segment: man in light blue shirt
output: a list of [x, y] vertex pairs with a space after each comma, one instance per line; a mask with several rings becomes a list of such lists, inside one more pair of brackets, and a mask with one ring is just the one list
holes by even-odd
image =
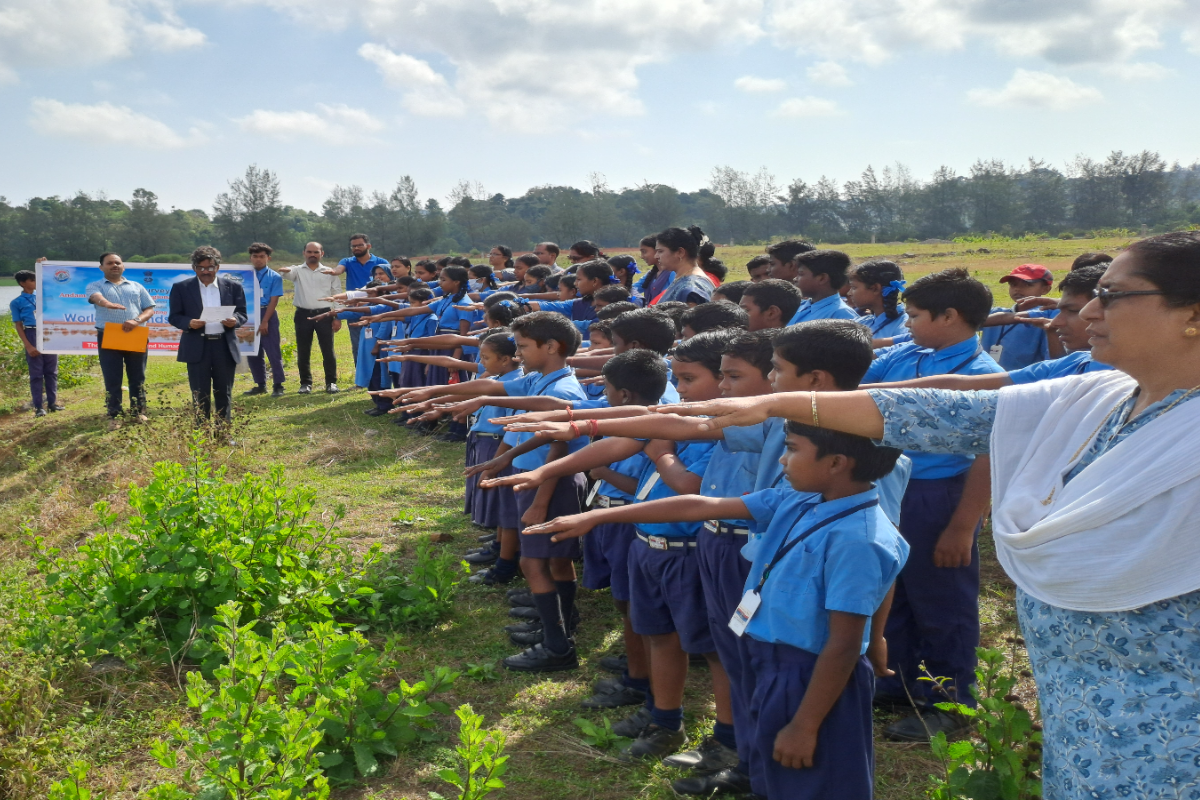
[[99, 361], [105, 386], [107, 414], [110, 419], [110, 429], [118, 427], [122, 409], [122, 382], [126, 376], [130, 397], [130, 413], [137, 422], [147, 421], [144, 413], [146, 402], [144, 386], [148, 352], [139, 353], [103, 348], [104, 326], [109, 323], [121, 324], [126, 332], [149, 321], [154, 312], [155, 303], [143, 285], [123, 278], [124, 266], [121, 257], [115, 253], [106, 253], [101, 256], [100, 267], [106, 278], [90, 283], [85, 290], [89, 302], [95, 306], [95, 320]]
[[793, 325], [806, 321], [821, 319], [838, 319], [857, 320], [858, 316], [841, 296], [839, 290], [847, 281], [846, 273], [850, 265], [850, 257], [841, 251], [826, 250], [813, 250], [796, 255], [793, 260], [797, 268], [795, 282], [805, 299], [788, 324]]
[[[337, 275], [345, 274], [346, 291], [359, 290], [368, 283], [376, 266], [382, 266], [390, 273], [389, 261], [371, 254], [371, 245], [368, 235], [361, 233], [354, 233], [349, 240], [349, 245], [353, 255], [341, 260], [338, 265], [330, 270], [330, 274]], [[351, 340], [351, 351], [356, 365], [362, 328], [348, 326]]]

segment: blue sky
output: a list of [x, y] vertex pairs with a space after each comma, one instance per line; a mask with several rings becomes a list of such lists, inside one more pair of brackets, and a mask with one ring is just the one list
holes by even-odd
[[1200, 111], [1193, 99], [1200, 70], [1200, 0], [575, 0], [210, 0], [0, 0], [0, 137], [6, 155], [0, 189], [10, 202], [83, 190], [126, 199], [137, 186], [155, 190], [164, 206], [211, 209], [212, 199], [252, 162], [277, 172], [287, 203], [316, 210], [335, 183], [388, 191], [402, 174], [412, 174], [422, 194], [442, 200], [460, 179], [478, 181], [490, 192], [516, 194], [541, 183], [587, 186], [590, 173], [601, 173], [612, 188], [662, 181], [688, 191], [705, 186], [714, 165], [771, 172], [782, 187], [795, 178], [855, 179], [864, 167], [904, 163], [921, 179], [944, 163], [964, 173], [979, 156], [1019, 163], [1034, 155], [1062, 167], [1078, 153], [1102, 158], [1109, 150], [1158, 150], [1169, 162], [1200, 160]]

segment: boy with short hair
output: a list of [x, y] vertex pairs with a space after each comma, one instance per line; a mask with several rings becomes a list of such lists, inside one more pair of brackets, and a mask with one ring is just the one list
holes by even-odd
[[1018, 370], [1051, 357], [1047, 334], [1041, 327], [1009, 320], [1009, 315], [1018, 310], [1018, 305], [1025, 299], [1042, 297], [1051, 291], [1053, 284], [1053, 276], [1047, 268], [1038, 264], [1023, 264], [1001, 278], [1000, 282], [1008, 285], [1008, 293], [1015, 306], [1008, 308], [999, 307], [991, 309], [993, 315], [983, 328], [981, 339], [983, 348], [1006, 371]]
[[[897, 676], [880, 681], [880, 703], [909, 707], [909, 695], [931, 705], [942, 699], [930, 683], [921, 680], [920, 663], [934, 677], [948, 678], [945, 687], [958, 703], [974, 704], [969, 689], [973, 683], [980, 630], [978, 608], [979, 568], [976, 538], [990, 495], [986, 458], [973, 465], [972, 457], [908, 452], [914, 468], [902, 505], [900, 530], [913, 552], [898, 581], [886, 632]], [[913, 341], [880, 350], [862, 382], [883, 383], [936, 375], [979, 375], [1003, 371], [984, 351], [976, 335], [991, 309], [991, 292], [964, 269], [951, 269], [921, 277], [903, 293]], [[958, 733], [968, 722], [957, 714], [931, 709], [888, 726], [884, 735], [901, 740], [926, 741], [931, 732]]]
[[[57, 402], [58, 355], [45, 354], [37, 349], [36, 314], [36, 273], [29, 270], [19, 270], [14, 277], [22, 290], [10, 303], [11, 320], [24, 349], [28, 368], [32, 404], [35, 417], [43, 417], [48, 412], [55, 412], [65, 408]], [[47, 403], [43, 407], [43, 394]]]
[[745, 289], [739, 303], [740, 307], [748, 313], [748, 330], [753, 331], [784, 327], [786, 323], [795, 313], [802, 303], [801, 292], [790, 282], [772, 278], [755, 283]]
[[727, 624], [748, 642], [758, 682], [750, 704], [754, 728], [749, 771], [754, 794], [771, 798], [844, 798], [864, 800], [873, 796], [872, 672], [882, 672], [887, 647], [880, 632], [896, 577], [906, 560], [908, 547], [881, 509], [874, 482], [891, 472], [901, 451], [875, 445], [870, 439], [789, 422], [783, 470], [790, 486], [756, 492], [740, 498], [673, 498], [553, 520], [537, 527], [558, 539], [580, 537], [598, 523], [623, 521], [641, 524], [732, 517], [754, 520], [765, 531], [746, 582], [742, 602]]
[[749, 280], [756, 283], [766, 279], [768, 275], [771, 262], [771, 258], [763, 253], [750, 259], [746, 265], [747, 272], [749, 276]]
[[686, 339], [702, 332], [724, 328], [742, 330], [748, 330], [749, 317], [745, 310], [730, 301], [704, 303], [689, 309], [682, 317], [682, 338]]
[[742, 280], [740, 281], [728, 281], [715, 288], [709, 302], [715, 303], [725, 301], [738, 306], [745, 290], [754, 283], [754, 281]]
[[787, 324], [793, 325], [806, 321], [821, 319], [837, 319], [856, 320], [859, 316], [845, 301], [840, 291], [847, 283], [847, 271], [851, 263], [849, 256], [843, 252], [832, 250], [814, 250], [797, 255], [793, 259], [797, 269], [795, 283], [805, 299]]
[[811, 243], [801, 240], [783, 240], [767, 247], [766, 252], [768, 259], [767, 278], [794, 282], [797, 272], [797, 268], [794, 260], [796, 256], [817, 249]]
[[283, 284], [281, 275], [268, 266], [274, 249], [262, 242], [255, 242], [249, 246], [248, 251], [251, 264], [255, 270], [255, 276], [260, 288], [259, 351], [246, 358], [255, 386], [242, 394], [249, 396], [266, 394], [266, 375], [264, 358], [270, 360], [273, 383], [272, 397], [281, 397], [285, 395], [284, 388], [285, 376], [281, 352], [281, 341], [277, 306], [283, 294]]

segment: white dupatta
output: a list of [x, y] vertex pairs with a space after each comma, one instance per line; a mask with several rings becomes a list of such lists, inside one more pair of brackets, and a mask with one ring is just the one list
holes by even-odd
[[1200, 589], [1200, 398], [1182, 404], [1151, 421], [1100, 456], [1064, 487], [1062, 479], [1088, 448], [1103, 420], [1137, 387], [1134, 380], [1122, 372], [1093, 373], [1001, 389], [991, 441], [994, 537], [999, 561], [1018, 587], [1041, 601], [1070, 610], [1104, 612], [1133, 609]]

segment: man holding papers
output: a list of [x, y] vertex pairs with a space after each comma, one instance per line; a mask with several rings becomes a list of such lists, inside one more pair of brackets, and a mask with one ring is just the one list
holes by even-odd
[[217, 275], [221, 253], [213, 247], [203, 246], [193, 252], [191, 260], [196, 277], [178, 282], [171, 287], [169, 302], [169, 323], [182, 331], [176, 360], [186, 363], [190, 387], [198, 410], [207, 418], [211, 412], [211, 398], [215, 399], [216, 413], [227, 422], [231, 419], [230, 399], [236, 367], [240, 360], [239, 348], [234, 331], [247, 321], [245, 293], [240, 283]]
[[[91, 283], [85, 289], [89, 302], [95, 306], [94, 318], [97, 331], [98, 354], [105, 387], [107, 412], [111, 429], [118, 427], [122, 409], [122, 379], [127, 376], [130, 399], [130, 413], [132, 418], [140, 422], [146, 421], [144, 414], [146, 401], [144, 388], [148, 349], [143, 345], [140, 351], [114, 347], [111, 340], [140, 326], [144, 326], [154, 313], [155, 303], [143, 285], [123, 278], [124, 267], [122, 259], [117, 253], [103, 253], [100, 260], [100, 266], [105, 278]], [[109, 347], [105, 345], [106, 328], [110, 334]]]

